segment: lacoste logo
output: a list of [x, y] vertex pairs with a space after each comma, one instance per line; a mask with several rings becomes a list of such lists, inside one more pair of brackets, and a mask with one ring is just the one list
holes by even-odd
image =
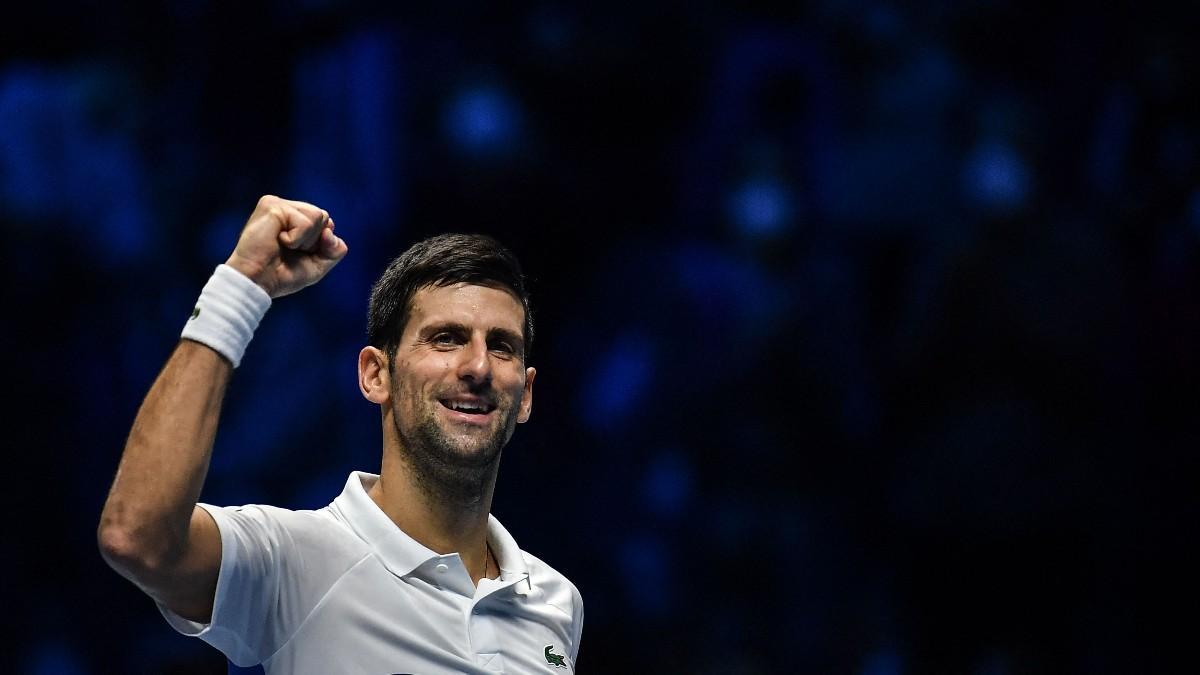
[[567, 668], [563, 655], [554, 654], [552, 653], [553, 645], [546, 645], [544, 652], [547, 663], [557, 668]]
[[201, 311], [199, 306], [196, 306], [193, 310], [191, 314], [190, 319], [195, 319], [199, 316], [200, 312]]

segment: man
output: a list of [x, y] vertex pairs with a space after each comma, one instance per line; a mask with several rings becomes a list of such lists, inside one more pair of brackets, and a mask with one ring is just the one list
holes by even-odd
[[522, 275], [515, 257], [487, 236], [443, 235], [419, 243], [394, 260], [371, 291], [368, 344], [358, 355], [358, 381], [363, 396], [381, 407], [383, 445], [380, 475], [355, 472], [333, 504], [316, 511], [294, 511], [257, 505], [226, 509], [197, 503], [211, 453], [226, 386], [269, 302], [319, 281], [349, 251], [328, 214], [314, 205], [267, 196], [259, 201], [226, 265], [219, 266], [203, 291], [177, 347], [150, 390], [135, 420], [98, 528], [101, 551], [111, 566], [151, 596], [173, 628], [211, 643], [240, 666], [262, 663], [268, 673], [445, 673], [574, 671], [584, 615], [579, 593], [565, 577], [523, 550], [489, 512], [502, 448], [530, 414], [535, 370], [524, 362], [533, 332]]

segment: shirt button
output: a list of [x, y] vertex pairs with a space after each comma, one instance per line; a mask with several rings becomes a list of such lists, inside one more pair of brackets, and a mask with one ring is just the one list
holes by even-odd
[[481, 612], [481, 611], [478, 607], [472, 610], [475, 615], [479, 615]]
[[443, 563], [438, 563], [435, 568], [438, 573], [444, 573], [448, 571], [448, 566]]

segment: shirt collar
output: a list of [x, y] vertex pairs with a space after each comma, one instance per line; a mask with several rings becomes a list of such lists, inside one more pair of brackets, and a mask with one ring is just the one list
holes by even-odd
[[[368, 491], [380, 479], [377, 474], [356, 471], [351, 473], [342, 492], [331, 505], [342, 517], [345, 523], [377, 552], [385, 565], [392, 573], [402, 577], [411, 574], [426, 562], [443, 556], [414, 540], [391, 520], [368, 495]], [[523, 555], [514, 539], [495, 517], [489, 514], [487, 539], [501, 572], [501, 581], [514, 581], [529, 578], [528, 568]]]

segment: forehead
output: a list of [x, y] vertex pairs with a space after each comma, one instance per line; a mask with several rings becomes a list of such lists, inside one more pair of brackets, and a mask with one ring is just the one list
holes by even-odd
[[483, 329], [500, 328], [506, 329], [519, 335], [523, 334], [524, 310], [518, 298], [506, 288], [473, 284], [464, 282], [445, 286], [426, 286], [419, 289], [412, 295], [408, 325], [405, 332], [437, 323], [450, 322]]

